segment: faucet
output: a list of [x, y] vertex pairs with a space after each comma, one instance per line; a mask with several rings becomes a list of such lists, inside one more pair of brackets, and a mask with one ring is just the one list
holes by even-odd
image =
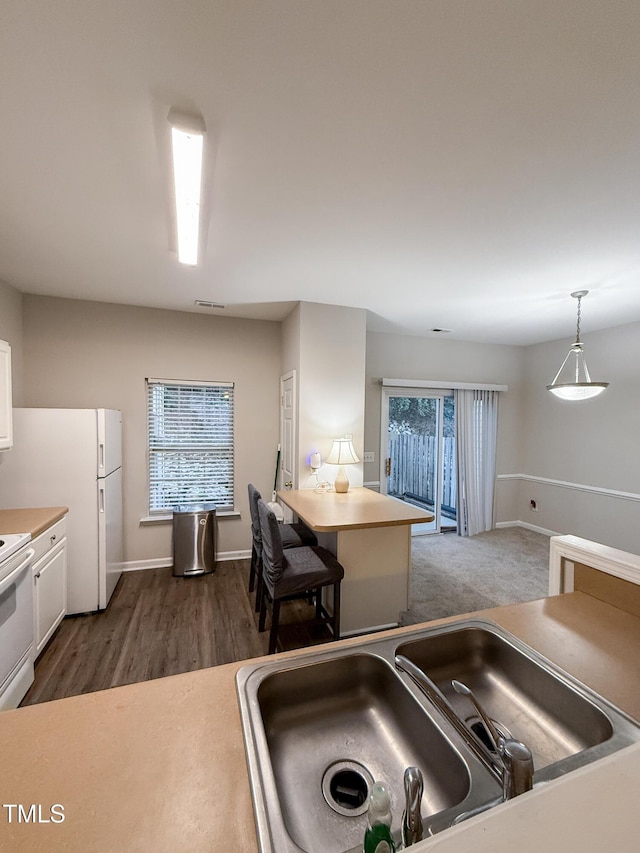
[[404, 774], [404, 784], [406, 804], [402, 817], [402, 839], [403, 849], [422, 840], [423, 836], [423, 826], [420, 808], [424, 785], [422, 772], [417, 766], [408, 766]]
[[503, 799], [507, 800], [531, 790], [533, 786], [533, 760], [531, 751], [525, 744], [511, 737], [505, 737], [498, 732], [494, 724], [486, 713], [469, 687], [457, 680], [452, 680], [451, 684], [457, 693], [469, 699], [476, 709], [494, 745], [501, 762], [501, 778], [503, 790]]
[[509, 736], [501, 735], [480, 705], [471, 690], [460, 681], [451, 681], [455, 690], [471, 700], [484, 724], [496, 750], [495, 759], [488, 760], [486, 751], [479, 748], [478, 740], [451, 707], [442, 694], [419, 667], [404, 655], [395, 654], [395, 666], [408, 675], [428, 698], [450, 721], [458, 732], [500, 782], [503, 789], [503, 799], [510, 799], [531, 789], [533, 785], [533, 759], [530, 749], [523, 743]]

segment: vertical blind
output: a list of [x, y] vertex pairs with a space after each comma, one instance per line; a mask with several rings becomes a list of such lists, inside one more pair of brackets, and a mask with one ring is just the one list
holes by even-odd
[[497, 430], [499, 391], [454, 389], [455, 405], [458, 484], [458, 504], [457, 523], [459, 535], [470, 536], [492, 529], [494, 516], [494, 499], [496, 472]]
[[147, 379], [149, 506], [150, 513], [165, 512], [183, 505], [213, 502], [219, 511], [232, 510], [234, 506], [234, 384], [224, 382], [182, 382], [158, 379]]

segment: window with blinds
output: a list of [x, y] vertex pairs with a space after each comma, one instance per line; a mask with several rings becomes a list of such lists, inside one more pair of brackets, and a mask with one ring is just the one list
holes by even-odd
[[147, 379], [149, 500], [149, 514], [170, 511], [180, 505], [214, 502], [218, 511], [233, 510], [234, 504], [234, 383], [179, 382], [171, 380]]

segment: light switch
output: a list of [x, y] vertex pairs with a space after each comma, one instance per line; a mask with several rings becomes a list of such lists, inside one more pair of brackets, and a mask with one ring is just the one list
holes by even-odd
[[374, 463], [375, 461], [375, 452], [364, 452], [363, 455], [363, 461], [366, 463]]

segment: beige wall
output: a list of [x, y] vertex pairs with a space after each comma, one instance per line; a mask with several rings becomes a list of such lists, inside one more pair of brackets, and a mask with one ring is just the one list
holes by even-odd
[[[301, 302], [283, 323], [283, 349], [282, 373], [296, 370], [297, 386], [297, 409], [298, 487], [309, 488], [317, 483], [311, 476], [308, 459], [312, 452], [320, 452], [323, 459], [330, 453], [333, 439], [351, 433], [356, 451], [361, 458], [364, 440], [364, 400], [366, 333], [366, 314], [364, 310], [347, 307]], [[363, 480], [361, 463], [348, 466], [347, 474], [352, 485], [361, 487]], [[333, 482], [339, 468], [333, 465], [324, 465], [319, 471], [319, 479]]]
[[[569, 349], [569, 338], [525, 348], [478, 344], [369, 333], [367, 337], [367, 391], [365, 448], [379, 453], [381, 377], [417, 379], [444, 379], [508, 384], [510, 390], [501, 397], [499, 420], [496, 508], [496, 522], [520, 522], [551, 532], [576, 535], [640, 554], [640, 342], [640, 323], [587, 334], [584, 350], [593, 378], [611, 382], [602, 397], [573, 404], [555, 399], [546, 389]], [[379, 480], [379, 465], [365, 465], [365, 480]], [[530, 510], [530, 499], [536, 500], [537, 511]]]
[[23, 341], [22, 318], [22, 295], [19, 291], [7, 284], [0, 281], [0, 340], [6, 341], [11, 345], [12, 367], [12, 380], [13, 404], [17, 407], [23, 404]]
[[171, 524], [141, 526], [140, 519], [147, 515], [145, 377], [234, 381], [236, 385], [236, 463], [235, 480], [236, 506], [242, 518], [222, 520], [219, 524], [218, 552], [231, 552], [250, 549], [250, 538], [246, 486], [251, 480], [262, 490], [270, 491], [273, 473], [272, 448], [276, 445], [279, 419], [280, 324], [178, 312], [24, 295], [24, 405], [34, 407], [105, 407], [123, 410], [123, 440], [125, 539], [125, 562], [132, 562], [165, 558], [171, 555]]
[[[15, 404], [32, 406], [109, 407], [123, 409], [125, 429], [125, 475], [126, 561], [161, 559], [170, 555], [170, 525], [142, 527], [138, 520], [147, 514], [144, 377], [235, 380], [237, 389], [236, 436], [237, 440], [236, 497], [242, 519], [221, 521], [219, 551], [241, 551], [250, 547], [245, 484], [252, 480], [264, 493], [270, 493], [279, 421], [279, 375], [295, 367], [303, 413], [300, 441], [300, 484], [306, 480], [306, 457], [316, 443], [325, 456], [334, 433], [353, 432], [357, 450], [380, 452], [380, 377], [507, 383], [499, 409], [497, 521], [521, 521], [550, 531], [575, 534], [640, 554], [640, 460], [640, 323], [586, 335], [586, 354], [593, 376], [612, 383], [602, 398], [573, 405], [556, 400], [545, 389], [567, 352], [568, 339], [523, 348], [373, 333], [366, 334], [366, 366], [362, 368], [365, 350], [364, 313], [342, 308], [301, 303], [283, 324], [22, 295], [9, 285], [0, 283], [0, 337], [12, 343]], [[363, 372], [365, 399], [364, 431], [357, 425], [363, 390], [357, 383]], [[364, 480], [379, 480], [379, 463], [364, 465]], [[347, 364], [348, 377], [338, 382], [334, 377]], [[539, 512], [529, 510], [529, 499], [536, 499]]]
[[[514, 514], [520, 519], [560, 533], [577, 535], [638, 554], [640, 545], [640, 323], [584, 334], [586, 360], [593, 379], [610, 382], [609, 388], [598, 398], [573, 403], [559, 400], [546, 390], [567, 352], [572, 340], [566, 338], [526, 348], [523, 414], [526, 431], [521, 472], [534, 479], [520, 481]], [[537, 501], [538, 511], [534, 514], [529, 507], [530, 498]], [[562, 482], [541, 482], [539, 478]], [[610, 494], [606, 490], [630, 495]]]
[[[376, 462], [365, 464], [365, 480], [371, 482], [380, 480], [379, 462], [381, 410], [381, 378], [508, 384], [508, 391], [501, 394], [498, 429], [497, 474], [518, 472], [524, 441], [522, 411], [522, 400], [525, 349], [520, 347], [483, 344], [370, 332], [367, 337], [365, 450], [376, 452]], [[512, 488], [507, 480], [498, 484], [497, 495], [497, 521], [510, 520], [512, 516], [507, 491]]]
[[[328, 456], [335, 438], [351, 433], [356, 452], [362, 461], [364, 438], [364, 396], [366, 357], [366, 312], [361, 309], [301, 302], [300, 332], [299, 441], [299, 483], [301, 488], [310, 486], [309, 477], [311, 471], [306, 462], [312, 452], [319, 451], [323, 460]], [[348, 465], [347, 475], [352, 486], [363, 486], [363, 463]], [[319, 471], [319, 479], [333, 482], [338, 471], [336, 465], [323, 465]]]
[[300, 303], [296, 306], [282, 323], [282, 355], [281, 372], [283, 375], [295, 369], [297, 377], [300, 371], [300, 314], [301, 312]]

